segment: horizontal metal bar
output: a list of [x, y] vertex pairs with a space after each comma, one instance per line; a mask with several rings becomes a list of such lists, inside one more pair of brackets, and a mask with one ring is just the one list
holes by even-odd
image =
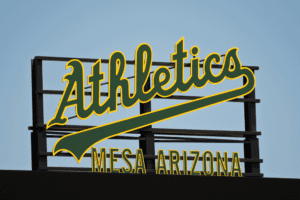
[[[35, 56], [36, 61], [37, 60], [50, 61], [69, 61], [73, 59], [77, 59], [81, 61], [82, 62], [89, 62], [93, 63], [99, 60], [100, 59], [84, 58], [68, 57], [60, 57], [44, 56]], [[101, 59], [101, 63], [108, 63], [109, 61], [109, 59]]]
[[[84, 58], [66, 57], [59, 57], [41, 56], [35, 56], [36, 61], [37, 60], [52, 61], [69, 61], [73, 59], [77, 59], [81, 61], [82, 62], [91, 62], [93, 63], [99, 60], [99, 59]], [[154, 66], [175, 66], [175, 63], [169, 62], [155, 62], [156, 61], [152, 62], [153, 67]], [[259, 70], [259, 67], [257, 66], [242, 66], [255, 70]], [[136, 61], [132, 60], [126, 60], [126, 64], [130, 64], [134, 65]], [[221, 65], [215, 64], [211, 64], [212, 68], [220, 68], [223, 66]], [[109, 61], [109, 59], [101, 59], [101, 63], [108, 63]], [[185, 63], [184, 66], [189, 67], [190, 67], [190, 63]], [[202, 63], [199, 67], [203, 67]]]
[[[177, 140], [175, 139], [187, 141], [206, 142], [225, 143], [249, 143], [249, 141], [241, 140], [236, 140], [220, 139], [213, 139], [199, 138], [183, 137], [173, 137], [159, 136], [155, 136], [154, 134], [154, 138], [157, 139], [164, 139]], [[168, 140], [159, 140], [161, 141], [170, 141]], [[158, 141], [158, 140], [154, 140], [157, 141]]]
[[[240, 162], [247, 162], [258, 163], [262, 163], [263, 161], [262, 159], [250, 158], [240, 158]], [[69, 153], [66, 153], [60, 152], [55, 155], [56, 156], [71, 157], [73, 156]], [[40, 155], [53, 156], [53, 153], [51, 152], [42, 152], [38, 154]], [[144, 155], [144, 158], [152, 158], [156, 159], [159, 157], [156, 155]], [[136, 158], [136, 155], [134, 154], [130, 155], [126, 155], [127, 158]], [[192, 156], [187, 156], [187, 160], [193, 160], [196, 158]], [[117, 158], [122, 158], [121, 154], [114, 154], [114, 157]], [[87, 153], [82, 157], [91, 157], [91, 153]], [[169, 160], [170, 156], [166, 155], [165, 154], [165, 159]], [[199, 157], [199, 161], [203, 161], [203, 157]], [[232, 158], [228, 158], [228, 162], [232, 162]], [[106, 154], [106, 157], [109, 158], [110, 156], [110, 154]], [[213, 161], [217, 161], [217, 158], [214, 157]], [[180, 160], [183, 160], [183, 156], [180, 156]], [[208, 156], [207, 161], [210, 161], [210, 159]]]
[[[206, 97], [204, 96], [193, 96], [177, 95], [173, 95], [169, 97], [161, 97], [157, 95], [153, 98], [166, 99], [170, 99], [187, 100], [192, 100], [202, 98]], [[245, 98], [238, 98], [228, 101], [231, 102], [245, 102], [260, 103], [260, 99], [255, 99], [249, 98], [243, 99]], [[60, 94], [62, 95], [64, 91], [60, 90], [41, 90], [43, 91], [38, 91], [38, 93], [43, 94]], [[108, 96], [108, 92], [100, 92], [101, 96]], [[85, 95], [90, 96], [91, 96], [91, 92], [85, 92]], [[120, 93], [117, 93], [117, 96], [120, 97]], [[75, 91], [74, 92], [73, 90], [72, 95], [75, 95]], [[134, 93], [130, 93], [131, 97], [133, 94]]]
[[214, 130], [202, 130], [182, 129], [167, 129], [157, 128], [153, 128], [151, 129], [147, 129], [147, 131], [149, 130], [153, 134], [157, 134], [176, 135], [186, 135], [211, 136], [230, 137], [242, 137], [256, 135], [261, 135], [261, 132], [247, 131], [234, 131]]
[[[46, 133], [46, 137], [48, 137], [59, 138], [69, 134], [72, 134], [72, 132], [61, 132], [45, 131], [38, 131], [36, 132], [41, 132]], [[138, 140], [145, 140], [145, 138], [138, 137], [128, 136], [115, 136], [107, 139], [127, 139], [131, 140], [129, 139]], [[50, 134], [52, 135], [49, 135]]]
[[77, 118], [76, 114], [75, 116], [68, 117], [68, 120], [75, 118]]
[[[219, 139], [210, 139], [200, 138], [182, 137], [175, 137], [157, 136], [153, 135], [154, 138], [157, 139], [166, 139], [164, 140], [155, 140], [155, 142], [197, 142], [201, 142], [220, 143], [250, 143], [250, 141], [241, 140], [237, 140]], [[46, 136], [46, 137], [59, 138], [69, 134], [71, 134], [72, 133], [64, 132], [57, 132], [45, 131], [44, 133], [48, 134]], [[145, 140], [145, 138], [141, 137], [123, 136], [114, 136], [116, 137], [108, 138], [109, 139], [120, 139]]]
[[64, 136], [65, 135], [47, 135], [47, 138], [60, 138]]
[[[140, 131], [146, 131], [152, 134], [169, 135], [184, 135], [205, 136], [210, 136], [229, 137], [237, 137], [256, 136], [261, 135], [261, 132], [253, 131], [234, 131], [214, 130], [203, 130], [183, 129], [171, 129], [153, 128], [149, 128], [147, 129], [139, 129], [128, 132], [128, 133], [139, 134], [142, 132]], [[51, 127], [47, 130], [53, 131], [51, 130], [60, 131], [79, 131], [95, 127], [96, 126], [75, 125], [67, 125], [61, 126], [55, 125]], [[29, 126], [27, 130], [33, 130], [33, 126]], [[43, 129], [46, 130], [46, 125], [44, 125]]]
[[186, 142], [193, 143], [250, 143], [250, 141], [244, 141], [230, 140], [232, 141], [228, 140], [228, 141], [213, 139], [215, 140], [203, 139], [194, 140], [184, 139], [179, 139], [175, 140], [154, 140], [154, 142], [168, 143], [170, 142], [177, 143], [175, 142], [183, 143], [181, 142], [186, 143]]
[[[179, 95], [173, 95], [169, 97], [162, 97], [157, 95], [153, 98], [167, 99], [171, 99], [186, 100], [192, 100], [202, 98], [206, 97], [204, 96], [195, 96]], [[233, 99], [227, 102], [245, 102], [260, 103], [260, 99], [253, 99], [235, 98], [237, 99]]]
[[[228, 140], [210, 139], [195, 139], [181, 138], [183, 139], [171, 140], [154, 140], [154, 142], [186, 142], [203, 143], [250, 143], [250, 141], [244, 141], [232, 140]], [[109, 139], [115, 139], [132, 140], [145, 140], [145, 138], [136, 137], [124, 136], [114, 136], [116, 137], [108, 138]], [[47, 135], [47, 138], [60, 138], [66, 135]], [[156, 138], [155, 135], [154, 138]]]
[[[154, 142], [160, 142], [164, 143], [173, 142], [179, 142], [183, 143], [187, 142], [198, 143], [250, 143], [250, 141], [245, 141], [229, 140], [227, 141], [215, 139], [209, 140], [211, 139], [204, 139], [190, 140], [192, 139], [182, 138], [184, 139], [170, 140], [154, 140]], [[145, 140], [145, 138], [134, 137], [122, 136], [114, 136], [116, 137], [108, 138], [109, 139], [113, 139], [130, 140]], [[47, 138], [60, 138], [64, 136], [65, 135], [47, 135]], [[154, 137], [155, 139], [155, 136]]]
[[[53, 171], [60, 171], [77, 172], [92, 172], [92, 169], [90, 168], [81, 168], [63, 167], [44, 167], [39, 169], [42, 169], [40, 170]], [[263, 177], [263, 174], [259, 173], [242, 173], [242, 176], [245, 177]], [[100, 172], [97, 171], [93, 173], [106, 173], [104, 172], [103, 172], [103, 168], [101, 172]], [[107, 173], [110, 173], [110, 168], [107, 168]], [[153, 170], [146, 169], [146, 173], [147, 172], [153, 171]], [[203, 171], [199, 171], [201, 172], [201, 176], [205, 176], [204, 175]], [[217, 176], [217, 172], [214, 172], [213, 176]], [[228, 178], [231, 174], [231, 172], [228, 172]], [[188, 175], [191, 175], [191, 173], [192, 172], [188, 171]], [[221, 176], [224, 176], [224, 174], [225, 173], [221, 172]], [[170, 170], [167, 170], [169, 175], [170, 175]], [[180, 171], [181, 175], [183, 175], [183, 171]], [[122, 173], [122, 169], [119, 169], [121, 173]], [[177, 175], [176, 169], [175, 171], [175, 175]], [[161, 172], [160, 170], [160, 174], [163, 174], [162, 170]], [[133, 168], [133, 174], [135, 170]], [[234, 176], [237, 177], [237, 174]]]
[[[74, 132], [61, 132], [47, 131], [36, 131], [39, 132], [43, 132], [47, 134], [53, 134], [65, 135], [73, 133]], [[30, 130], [30, 129], [29, 128], [29, 130]], [[49, 135], [47, 135], [47, 136], [48, 136]]]
[[[109, 139], [119, 139], [123, 140], [121, 139], [126, 140], [145, 140], [145, 138], [136, 137], [124, 136], [114, 136], [116, 137], [108, 138]], [[66, 135], [48, 135], [45, 137], [50, 138], [60, 138]]]

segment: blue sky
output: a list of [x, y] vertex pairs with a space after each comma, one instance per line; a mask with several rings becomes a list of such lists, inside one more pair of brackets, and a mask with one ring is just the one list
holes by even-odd
[[[175, 43], [183, 36], [185, 40], [185, 49], [189, 50], [194, 44], [200, 48], [200, 60], [214, 52], [223, 54], [232, 47], [239, 47], [238, 55], [243, 65], [256, 66], [260, 68], [256, 73], [256, 98], [262, 100], [257, 106], [257, 130], [263, 133], [259, 136], [260, 158], [264, 161], [261, 165], [261, 172], [266, 177], [300, 178], [299, 168], [300, 162], [299, 133], [300, 107], [298, 101], [300, 92], [299, 87], [299, 40], [300, 30], [299, 1], [162, 1], [11, 1], [1, 2], [0, 11], [0, 70], [0, 111], [0, 169], [31, 170], [31, 155], [30, 132], [27, 127], [32, 125], [31, 80], [31, 60], [36, 56], [49, 56], [108, 59], [113, 51], [122, 51], [128, 60], [133, 60], [136, 47], [142, 43], [148, 43], [152, 48], [154, 61], [170, 62], [170, 55], [175, 51]], [[244, 130], [243, 104], [227, 102], [153, 125], [152, 127], [223, 130]], [[206, 150], [228, 152], [230, 157], [235, 150], [243, 157], [243, 144], [213, 144], [158, 143], [155, 147], [156, 151], [163, 148], [167, 155], [169, 149], [177, 149], [182, 155], [182, 150], [200, 150], [201, 154]], [[65, 62], [43, 62], [44, 89], [63, 90], [66, 84], [61, 78], [71, 70], [65, 70]], [[119, 107], [118, 112], [101, 116], [93, 116], [87, 120], [71, 119], [68, 124], [100, 125], [138, 114], [138, 105], [129, 110]], [[241, 86], [241, 80], [225, 81], [219, 85], [209, 85], [202, 89], [192, 89], [183, 95], [196, 95], [200, 96], [212, 94]], [[79, 165], [74, 158], [54, 157], [48, 159], [49, 166], [90, 167], [90, 159], [85, 157]], [[97, 148], [104, 147], [108, 148], [115, 147], [121, 150], [127, 147], [135, 152], [138, 145], [137, 141], [107, 140], [96, 145]], [[59, 102], [60, 96], [44, 96], [45, 123], [52, 118]], [[153, 110], [182, 102], [178, 100], [153, 100], [152, 105]], [[74, 108], [68, 108], [64, 114], [68, 117], [75, 114]], [[52, 151], [55, 139], [48, 139], [48, 151]], [[91, 63], [84, 63], [86, 77], [90, 72]], [[128, 66], [125, 76], [134, 75], [133, 67]], [[120, 158], [117, 167], [124, 166]], [[201, 162], [197, 167], [201, 171]], [[186, 68], [186, 74], [190, 73]], [[104, 86], [103, 91], [108, 89]]]

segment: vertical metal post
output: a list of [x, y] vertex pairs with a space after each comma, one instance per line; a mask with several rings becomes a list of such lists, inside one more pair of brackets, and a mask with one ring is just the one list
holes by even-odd
[[[155, 156], [154, 137], [154, 135], [150, 132], [152, 131], [141, 131], [141, 133], [140, 138], [144, 138], [146, 140], [139, 140], [139, 148], [142, 149], [144, 156], [146, 155], [151, 156]], [[147, 174], [154, 174], [155, 172], [155, 158], [145, 158], [145, 164], [147, 172]], [[140, 103], [140, 114], [141, 114], [152, 111], [151, 110], [151, 100], [150, 102], [143, 104], [144, 103]], [[150, 75], [145, 85], [144, 90], [147, 91], [150, 89]], [[145, 129], [152, 128], [152, 125], [145, 127], [141, 130]]]
[[46, 139], [46, 134], [44, 128], [44, 124], [43, 101], [43, 94], [37, 92], [43, 90], [43, 83], [42, 64], [42, 60], [33, 59], [31, 64], [32, 78], [32, 109], [33, 131], [31, 134], [31, 142], [32, 164], [32, 170], [41, 170], [41, 168], [47, 167], [47, 156], [39, 154], [43, 152], [47, 152]]
[[[245, 126], [245, 131], [256, 131], [256, 103], [252, 102], [245, 102], [244, 105]], [[249, 143], [244, 143], [244, 158], [254, 158], [259, 159], [259, 141], [257, 137], [255, 136], [249, 136], [245, 137], [245, 141], [251, 142]], [[260, 163], [258, 162], [245, 162], [245, 173], [260, 173]], [[244, 96], [245, 99], [255, 99], [255, 88], [252, 92], [247, 95]], [[247, 79], [243, 76], [243, 84], [247, 84]], [[252, 70], [253, 72], [254, 74], [254, 70]]]

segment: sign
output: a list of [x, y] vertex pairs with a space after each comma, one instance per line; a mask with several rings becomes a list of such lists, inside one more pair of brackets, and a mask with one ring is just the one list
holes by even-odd
[[[176, 150], [169, 150], [169, 172], [168, 172], [166, 163], [165, 159], [164, 150], [159, 149], [157, 155], [157, 159], [156, 174], [160, 174], [161, 170], [165, 174], [170, 174], [174, 175], [176, 170], [176, 174], [188, 175], [187, 151], [183, 149], [183, 172], [180, 172], [179, 162], [180, 160], [180, 153]], [[122, 173], [138, 173], [139, 169], [144, 174], [146, 174], [146, 170], [143, 153], [142, 149], [137, 149], [136, 154], [135, 165], [133, 166], [126, 154], [131, 155], [132, 151], [128, 148], [123, 149], [121, 154], [123, 159], [128, 166], [128, 169], [121, 167]], [[102, 169], [102, 171], [107, 173], [106, 148], [100, 148], [100, 154], [97, 153], [97, 149], [92, 146], [91, 150], [92, 172], [96, 172], [96, 166], [99, 173]], [[203, 174], [207, 176], [212, 176], [214, 173], [214, 167], [213, 163], [214, 159], [212, 151], [203, 151]], [[229, 176], [228, 159], [228, 153], [224, 151], [224, 160], [221, 155], [221, 154], [218, 150], [216, 153], [217, 167], [217, 176], [221, 176], [221, 167], [223, 171], [225, 176]], [[234, 176], [237, 172], [239, 177], [242, 177], [242, 174], [238, 152], [233, 152], [231, 166], [231, 176]], [[114, 153], [120, 150], [117, 148], [109, 148], [110, 155], [109, 159], [110, 167], [110, 172], [120, 173], [120, 170], [114, 168], [114, 163], [118, 162], [118, 158], [114, 158]], [[196, 167], [200, 156], [200, 151], [190, 151], [190, 154], [194, 155], [193, 163], [190, 172], [191, 175], [201, 175], [201, 171], [196, 171]], [[207, 161], [209, 161], [209, 165], [207, 165]]]
[[[152, 50], [149, 44], [143, 43], [136, 48], [135, 57], [135, 83], [134, 94], [130, 96], [130, 87], [129, 80], [123, 77], [126, 67], [126, 60], [124, 55], [121, 51], [116, 51], [112, 53], [109, 59], [108, 90], [108, 98], [103, 102], [101, 102], [100, 94], [101, 88], [101, 81], [104, 81], [104, 74], [101, 70], [101, 58], [92, 65], [92, 75], [87, 77], [88, 82], [91, 86], [91, 101], [88, 107], [85, 107], [84, 78], [84, 67], [80, 60], [74, 59], [69, 61], [66, 65], [66, 69], [72, 67], [72, 72], [63, 76], [63, 82], [68, 81], [55, 114], [53, 118], [49, 120], [46, 127], [47, 129], [54, 125], [65, 125], [69, 119], [63, 115], [65, 111], [68, 107], [75, 107], [77, 117], [83, 120], [88, 118], [93, 114], [98, 115], [102, 115], [107, 112], [110, 113], [117, 111], [117, 93], [120, 88], [120, 93], [121, 103], [124, 108], [130, 108], [139, 103], [146, 103], [150, 101], [157, 95], [163, 97], [168, 97], [179, 91], [183, 93], [188, 91], [192, 87], [199, 89], [203, 88], [207, 83], [216, 84], [220, 83], [225, 79], [234, 80], [243, 76], [247, 79], [247, 83], [241, 87], [190, 101], [117, 121], [70, 134], [59, 139], [55, 144], [53, 148], [53, 156], [61, 151], [68, 151], [79, 163], [86, 152], [94, 145], [106, 139], [169, 119], [224, 102], [243, 96], [251, 92], [255, 86], [255, 76], [251, 70], [242, 66], [237, 54], [238, 48], [231, 48], [226, 52], [222, 66], [221, 71], [216, 75], [212, 73], [211, 66], [213, 62], [217, 64], [221, 63], [221, 56], [217, 53], [211, 53], [205, 59], [203, 65], [203, 73], [199, 76], [200, 62], [198, 57], [199, 49], [196, 45], [190, 49], [190, 54], [195, 57], [190, 60], [190, 77], [184, 81], [184, 61], [188, 56], [188, 51], [184, 49], [184, 36], [175, 45], [175, 52], [171, 54], [171, 60], [175, 65], [175, 79], [172, 85], [168, 88], [164, 87], [171, 81], [171, 71], [165, 66], [158, 67], [154, 72], [152, 80], [152, 86], [148, 91], [144, 92], [144, 87], [149, 77], [152, 64]], [[71, 94], [75, 89], [75, 98], [71, 98]]]

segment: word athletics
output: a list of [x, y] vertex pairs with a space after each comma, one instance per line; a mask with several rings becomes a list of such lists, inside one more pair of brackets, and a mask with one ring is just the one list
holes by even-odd
[[[152, 51], [150, 45], [143, 43], [138, 46], [135, 53], [135, 76], [134, 93], [130, 95], [130, 84], [128, 79], [123, 77], [126, 67], [126, 60], [124, 54], [119, 51], [113, 52], [110, 57], [108, 66], [109, 70], [108, 79], [108, 96], [104, 102], [101, 102], [100, 96], [101, 88], [101, 81], [104, 81], [105, 74], [101, 71], [101, 58], [92, 65], [92, 75], [87, 77], [88, 82], [91, 86], [91, 103], [85, 108], [84, 78], [84, 68], [82, 62], [76, 59], [70, 60], [66, 65], [66, 69], [72, 67], [72, 72], [63, 76], [63, 81], [68, 81], [57, 109], [53, 118], [49, 120], [46, 127], [47, 129], [54, 125], [65, 125], [69, 119], [63, 115], [66, 108], [74, 106], [78, 118], [83, 120], [88, 118], [93, 114], [98, 115], [102, 115], [106, 112], [111, 113], [117, 111], [118, 90], [120, 89], [120, 97], [122, 106], [126, 108], [131, 108], [137, 103], [147, 103], [157, 95], [163, 97], [169, 97], [177, 91], [184, 93], [192, 87], [199, 89], [204, 87], [208, 83], [216, 84], [220, 83], [225, 79], [233, 80], [243, 76], [247, 79], [247, 83], [241, 87], [212, 95], [149, 112], [92, 128], [66, 135], [58, 140], [53, 147], [53, 155], [61, 151], [66, 151], [72, 154], [77, 161], [79, 163], [85, 153], [94, 145], [106, 139], [169, 119], [243, 96], [251, 92], [255, 86], [255, 77], [252, 71], [248, 68], [242, 66], [237, 54], [238, 48], [231, 48], [226, 52], [220, 72], [216, 75], [212, 73], [211, 66], [213, 62], [217, 64], [221, 62], [221, 56], [217, 53], [211, 53], [205, 59], [203, 65], [203, 73], [199, 76], [199, 71], [200, 67], [198, 54], [200, 49], [194, 45], [190, 50], [191, 55], [195, 57], [190, 60], [190, 77], [184, 81], [184, 61], [188, 56], [188, 51], [184, 49], [184, 36], [175, 45], [175, 53], [171, 54], [171, 60], [175, 66], [175, 79], [171, 86], [165, 87], [171, 81], [171, 71], [165, 66], [160, 66], [154, 72], [152, 79], [152, 87], [147, 91], [143, 90], [149, 77], [152, 64]], [[71, 98], [72, 93], [75, 89], [75, 98]]]

